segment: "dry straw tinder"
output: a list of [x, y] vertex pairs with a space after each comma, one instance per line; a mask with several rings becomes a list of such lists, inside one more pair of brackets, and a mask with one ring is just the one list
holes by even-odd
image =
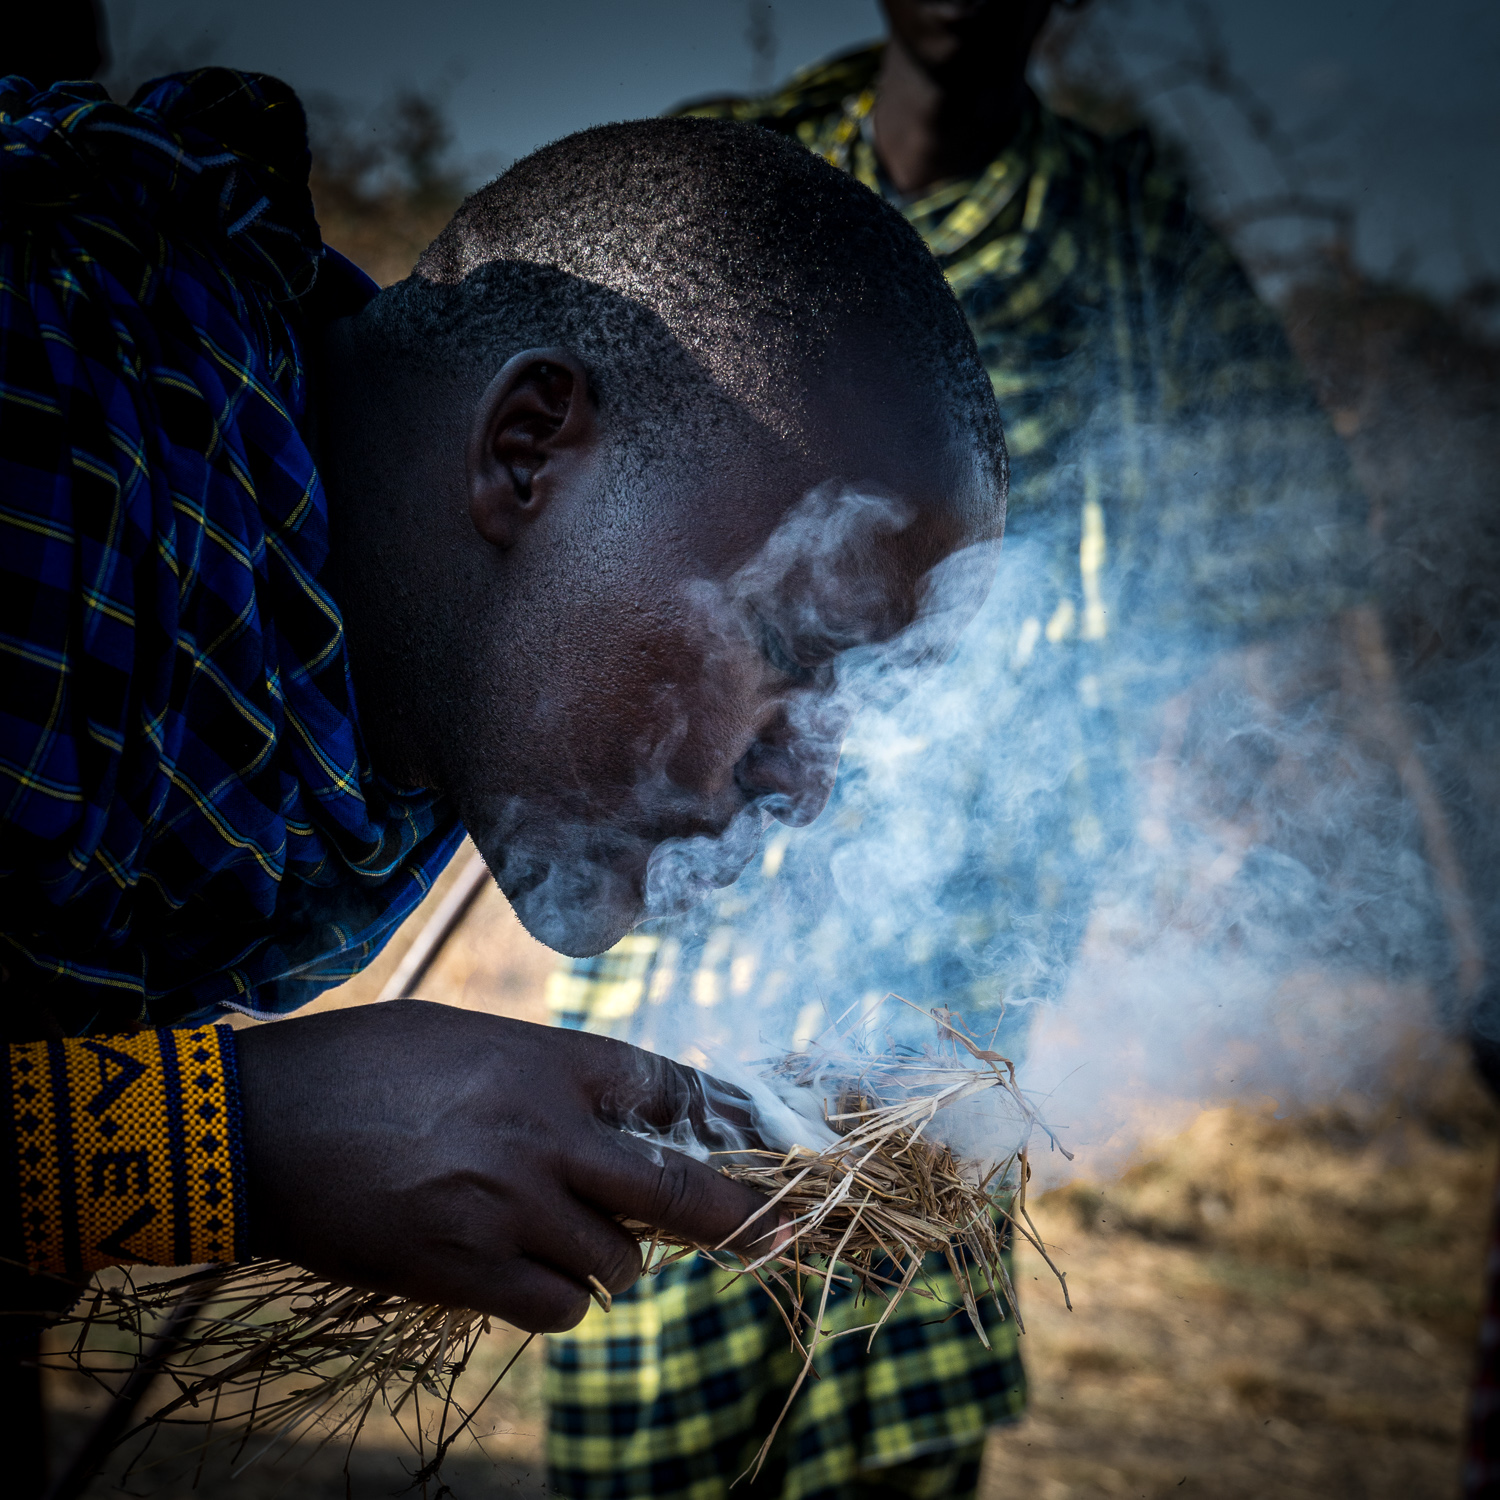
[[[722, 1263], [757, 1280], [777, 1306], [803, 1362], [788, 1408], [829, 1338], [876, 1334], [904, 1296], [933, 1296], [921, 1276], [925, 1257], [940, 1253], [952, 1270], [973, 1329], [987, 1343], [975, 1297], [989, 1295], [1002, 1316], [1018, 1316], [1002, 1250], [1017, 1235], [1052, 1265], [1025, 1205], [1030, 1141], [1036, 1132], [1052, 1138], [1019, 1087], [1010, 1061], [978, 1044], [950, 1014], [937, 1010], [931, 1046], [878, 1053], [835, 1030], [832, 1042], [775, 1059], [764, 1072], [781, 1089], [823, 1089], [822, 1116], [832, 1144], [722, 1152], [719, 1169], [765, 1193], [767, 1205], [733, 1237], [764, 1249]], [[204, 1423], [204, 1441], [232, 1436], [243, 1463], [302, 1438], [352, 1445], [377, 1405], [403, 1425], [419, 1454], [418, 1481], [430, 1480], [510, 1367], [508, 1363], [479, 1402], [464, 1410], [454, 1392], [490, 1322], [485, 1315], [327, 1283], [287, 1262], [254, 1261], [146, 1283], [123, 1273], [101, 1277], [73, 1315], [79, 1329], [68, 1359], [106, 1385], [129, 1368], [129, 1351], [146, 1354], [175, 1309], [195, 1309], [192, 1337], [154, 1350], [176, 1393], [135, 1427], [134, 1434], [170, 1423]], [[946, 1112], [995, 1091], [1019, 1126], [1015, 1142], [986, 1162], [967, 1160], [943, 1140]], [[830, 1292], [848, 1284], [871, 1305], [870, 1321], [832, 1336], [823, 1330]], [[647, 1272], [705, 1247], [668, 1240], [628, 1221], [647, 1243]], [[439, 1407], [435, 1434], [422, 1419], [423, 1400]], [[756, 1459], [757, 1472], [781, 1423], [779, 1416]], [[608, 1311], [609, 1294], [596, 1283], [594, 1297]], [[728, 1257], [725, 1244], [707, 1253]]]

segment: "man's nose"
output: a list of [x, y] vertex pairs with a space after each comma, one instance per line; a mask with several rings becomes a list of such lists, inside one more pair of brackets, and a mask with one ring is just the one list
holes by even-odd
[[840, 757], [841, 738], [797, 731], [784, 721], [758, 739], [736, 767], [736, 779], [744, 794], [772, 816], [791, 827], [802, 827], [812, 822], [822, 811], [832, 791]]

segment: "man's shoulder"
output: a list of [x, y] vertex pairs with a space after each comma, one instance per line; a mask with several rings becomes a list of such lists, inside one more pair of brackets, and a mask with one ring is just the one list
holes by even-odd
[[839, 109], [845, 100], [871, 86], [878, 69], [883, 45], [865, 45], [800, 70], [779, 89], [759, 96], [715, 95], [685, 102], [669, 112], [674, 115], [758, 123], [790, 133]]
[[1233, 254], [1202, 208], [1200, 189], [1179, 146], [1159, 138], [1146, 123], [1104, 132], [1079, 120], [1043, 107], [1041, 158], [1050, 179], [1064, 189], [1059, 198], [1070, 215], [1114, 225], [1116, 233], [1128, 231], [1154, 260], [1172, 264], [1203, 261], [1233, 262]]
[[[322, 247], [308, 184], [310, 164], [304, 111], [291, 87], [266, 75], [208, 67], [166, 76], [144, 84], [127, 106], [116, 104], [98, 83], [78, 82], [41, 90], [14, 76], [0, 84], [0, 193], [29, 225], [70, 214], [113, 225], [119, 243], [194, 243], [237, 274], [265, 286], [274, 300], [293, 300], [307, 291], [316, 278]], [[44, 211], [42, 221], [26, 210]]]

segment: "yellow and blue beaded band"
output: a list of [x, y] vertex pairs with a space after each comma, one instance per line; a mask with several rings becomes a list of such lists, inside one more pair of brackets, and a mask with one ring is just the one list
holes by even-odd
[[100, 1266], [115, 1263], [174, 1265], [232, 1261], [245, 1252], [244, 1189], [233, 1033], [226, 1025], [146, 1032], [133, 1035], [9, 1045], [9, 1075], [22, 1238], [30, 1267], [79, 1279]]

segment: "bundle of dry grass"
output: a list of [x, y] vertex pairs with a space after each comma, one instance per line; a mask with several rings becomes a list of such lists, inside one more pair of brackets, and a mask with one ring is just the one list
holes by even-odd
[[[72, 1317], [77, 1335], [64, 1356], [68, 1364], [112, 1390], [156, 1344], [156, 1365], [177, 1392], [122, 1436], [120, 1444], [169, 1424], [202, 1425], [204, 1450], [218, 1437], [236, 1442], [240, 1467], [309, 1436], [319, 1445], [340, 1441], [352, 1446], [377, 1404], [389, 1412], [419, 1457], [416, 1481], [424, 1487], [530, 1341], [528, 1337], [472, 1409], [464, 1410], [455, 1391], [491, 1322], [485, 1315], [329, 1283], [286, 1261], [257, 1260], [225, 1269], [214, 1268], [167, 1280], [139, 1281], [126, 1273], [103, 1273]], [[198, 1311], [189, 1337], [160, 1352], [159, 1332], [183, 1306]], [[423, 1396], [437, 1419], [435, 1432], [422, 1416]]]
[[[749, 1473], [758, 1474], [788, 1409], [811, 1371], [818, 1352], [830, 1339], [868, 1333], [870, 1343], [905, 1295], [933, 1296], [920, 1282], [925, 1259], [935, 1252], [945, 1257], [976, 1335], [990, 1347], [974, 1294], [977, 1280], [1003, 1316], [1021, 1317], [1002, 1253], [1014, 1234], [1030, 1242], [1057, 1277], [1070, 1308], [1065, 1275], [1052, 1261], [1026, 1209], [1030, 1138], [1037, 1130], [1071, 1159], [1018, 1087], [1010, 1060], [978, 1045], [949, 1012], [933, 1011], [940, 1046], [911, 1057], [863, 1056], [842, 1036], [830, 1047], [792, 1054], [773, 1066], [793, 1087], [810, 1088], [832, 1077], [838, 1084], [822, 1115], [838, 1139], [816, 1151], [795, 1144], [785, 1151], [753, 1150], [727, 1153], [720, 1170], [766, 1194], [768, 1202], [757, 1216], [767, 1226], [754, 1237], [768, 1248], [739, 1269], [760, 1281], [785, 1319], [793, 1344], [804, 1357], [801, 1370]], [[1002, 1090], [1020, 1126], [1015, 1147], [987, 1166], [960, 1158], [940, 1138], [940, 1113], [992, 1090]], [[841, 1281], [882, 1305], [871, 1322], [829, 1335], [824, 1330], [830, 1292]], [[698, 1247], [680, 1245], [653, 1263], [663, 1264]], [[812, 1308], [806, 1293], [809, 1280], [823, 1283]]]
[[[765, 1193], [768, 1204], [733, 1237], [765, 1245], [761, 1254], [725, 1265], [760, 1282], [780, 1310], [804, 1364], [753, 1469], [757, 1472], [786, 1413], [829, 1338], [867, 1332], [871, 1341], [905, 1295], [933, 1296], [921, 1283], [924, 1259], [935, 1252], [947, 1259], [975, 1332], [989, 1346], [975, 1296], [990, 1295], [1002, 1317], [1018, 1313], [1002, 1252], [1012, 1234], [1021, 1235], [1052, 1265], [1027, 1212], [1028, 1143], [1037, 1129], [1057, 1145], [1018, 1086], [1009, 1060], [978, 1045], [952, 1016], [937, 1011], [937, 1043], [918, 1052], [872, 1055], [843, 1039], [777, 1059], [768, 1070], [777, 1084], [811, 1098], [823, 1088], [821, 1145], [723, 1152], [719, 1169]], [[126, 1276], [100, 1283], [80, 1312], [72, 1361], [100, 1378], [112, 1373], [91, 1357], [100, 1329], [114, 1329], [144, 1348], [153, 1328], [185, 1299], [204, 1304], [194, 1334], [162, 1365], [178, 1392], [134, 1430], [183, 1421], [206, 1422], [205, 1444], [228, 1426], [246, 1459], [305, 1436], [353, 1442], [378, 1402], [403, 1421], [419, 1457], [418, 1481], [430, 1480], [510, 1365], [469, 1412], [459, 1407], [454, 1390], [490, 1320], [478, 1314], [330, 1284], [288, 1263], [262, 1261], [143, 1285]], [[944, 1112], [996, 1089], [1017, 1125], [1015, 1146], [986, 1165], [964, 1159], [942, 1140]], [[880, 1306], [870, 1322], [829, 1336], [824, 1328], [830, 1293], [841, 1283]], [[628, 1222], [648, 1242], [648, 1272], [701, 1249]], [[440, 1410], [430, 1451], [419, 1408], [425, 1394]], [[595, 1282], [595, 1300], [608, 1312], [610, 1295]]]

